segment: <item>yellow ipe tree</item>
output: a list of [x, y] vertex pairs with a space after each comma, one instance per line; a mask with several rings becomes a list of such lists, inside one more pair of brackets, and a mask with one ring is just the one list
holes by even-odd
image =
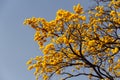
[[61, 9], [57, 11], [55, 19], [50, 21], [47, 21], [43, 18], [38, 18], [34, 17], [26, 19], [24, 22], [25, 25], [28, 25], [33, 28], [36, 32], [34, 36], [34, 40], [38, 43], [40, 49], [43, 53], [43, 56], [36, 56], [35, 58], [31, 58], [26, 64], [28, 65], [28, 70], [35, 69], [34, 75], [36, 76], [36, 80], [38, 80], [41, 75], [43, 79], [44, 80], [49, 80], [54, 75], [65, 75], [63, 76], [62, 76], [62, 80], [67, 80], [68, 78], [77, 77], [81, 77], [81, 75], [87, 76], [89, 79], [94, 80], [115, 80], [120, 78], [120, 0], [113, 0], [104, 5], [100, 6], [99, 3], [95, 8], [91, 10], [86, 14], [85, 13], [82, 8], [80, 4], [77, 5], [73, 7], [73, 12], [70, 12], [66, 10]]

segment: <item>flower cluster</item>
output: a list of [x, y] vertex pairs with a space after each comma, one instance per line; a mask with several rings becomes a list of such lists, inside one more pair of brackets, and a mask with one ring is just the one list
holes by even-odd
[[[26, 64], [28, 65], [28, 70], [35, 69], [34, 73], [37, 80], [41, 75], [43, 78], [43, 80], [47, 80], [54, 74], [65, 74], [65, 70], [68, 67], [72, 67], [73, 75], [76, 70], [77, 71], [80, 71], [81, 67], [87, 70], [90, 69], [89, 78], [92, 78], [92, 74], [96, 73], [92, 71], [96, 69], [96, 67], [102, 70], [103, 74], [99, 73], [99, 75], [95, 74], [95, 75], [99, 76], [101, 74], [107, 80], [109, 77], [106, 78], [105, 75], [108, 76], [108, 74], [114, 76], [120, 76], [120, 61], [117, 56], [119, 52], [120, 47], [120, 31], [119, 33], [120, 25], [120, 14], [119, 9], [120, 11], [120, 5], [118, 5], [120, 2], [119, 0], [112, 0], [108, 5], [107, 7], [101, 6], [96, 6], [96, 7], [93, 11], [89, 11], [89, 17], [86, 21], [87, 16], [84, 13], [83, 9], [80, 4], [77, 5], [73, 7], [74, 12], [70, 12], [66, 10], [61, 9], [57, 11], [55, 20], [48, 21], [43, 18], [37, 18], [33, 17], [25, 20], [23, 24], [28, 25], [31, 27], [36, 30], [36, 32], [34, 36], [34, 40], [38, 43], [40, 49], [43, 53], [43, 56], [36, 56], [35, 58], [31, 58]], [[72, 73], [71, 75], [66, 72], [66, 74], [67, 74], [72, 77]]]

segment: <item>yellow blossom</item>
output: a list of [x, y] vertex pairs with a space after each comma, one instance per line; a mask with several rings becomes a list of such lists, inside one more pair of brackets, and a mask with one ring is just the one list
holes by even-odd
[[95, 44], [95, 40], [91, 40], [88, 42], [88, 46], [93, 46]]
[[28, 68], [28, 70], [30, 70], [34, 68], [33, 65], [30, 65]]
[[32, 60], [30, 60], [32, 59], [28, 60], [26, 64], [28, 64], [26, 65], [32, 64]]
[[83, 9], [79, 3], [78, 5], [73, 7], [73, 9], [76, 13], [81, 14], [83, 13]]
[[115, 48], [111, 50], [113, 54], [116, 54], [119, 50], [116, 46]]

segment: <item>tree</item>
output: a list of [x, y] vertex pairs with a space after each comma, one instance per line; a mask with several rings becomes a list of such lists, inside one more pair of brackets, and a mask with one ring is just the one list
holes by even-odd
[[[34, 40], [38, 43], [39, 46], [41, 51], [43, 52], [43, 56], [36, 56], [35, 58], [31, 58], [26, 64], [28, 65], [28, 70], [35, 69], [34, 75], [36, 76], [36, 79], [39, 79], [39, 76], [43, 76], [43, 80], [48, 80], [54, 75], [65, 75], [63, 79], [63, 80], [67, 80], [69, 78], [81, 76], [81, 75], [88, 76], [89, 79], [94, 80], [92, 79], [107, 80], [112, 80], [120, 78], [120, 26], [120, 0], [113, 0], [109, 2], [110, 1], [105, 0], [101, 0], [101, 1], [108, 2], [106, 5], [100, 5], [100, 4], [95, 7], [95, 9], [89, 11], [87, 14], [90, 17], [87, 17], [80, 4], [77, 5], [73, 7], [74, 12], [70, 12], [66, 10], [61, 9], [57, 11], [55, 20], [48, 21], [43, 18], [39, 18], [33, 17], [25, 20], [23, 24], [28, 25], [33, 28], [36, 32], [34, 36]], [[68, 71], [67, 68], [71, 69], [71, 71]]]

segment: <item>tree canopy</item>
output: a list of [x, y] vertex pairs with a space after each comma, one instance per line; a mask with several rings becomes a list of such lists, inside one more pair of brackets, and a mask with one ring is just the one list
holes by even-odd
[[[87, 12], [84, 11], [82, 6], [79, 4], [74, 6], [73, 8], [73, 12], [61, 9], [57, 11], [56, 16], [54, 20], [48, 21], [43, 18], [38, 18], [34, 17], [26, 19], [25, 20], [23, 24], [28, 25], [36, 31], [34, 36], [34, 40], [38, 43], [40, 49], [43, 53], [43, 55], [32, 58], [26, 63], [28, 66], [28, 70], [35, 69], [34, 75], [36, 76], [36, 80], [38, 80], [40, 76], [42, 76], [44, 80], [48, 80], [54, 75], [63, 75], [65, 76], [61, 79], [63, 80], [67, 80], [69, 78], [75, 77], [79, 77], [82, 75], [87, 76], [90, 80], [96, 79], [103, 80], [112, 80], [120, 78], [120, 0], [115, 0], [107, 1], [108, 3], [105, 2], [107, 0], [99, 0], [104, 2], [106, 5], [102, 5], [98, 4], [94, 9], [90, 10]], [[68, 71], [67, 68], [71, 68], [71, 71]]]

